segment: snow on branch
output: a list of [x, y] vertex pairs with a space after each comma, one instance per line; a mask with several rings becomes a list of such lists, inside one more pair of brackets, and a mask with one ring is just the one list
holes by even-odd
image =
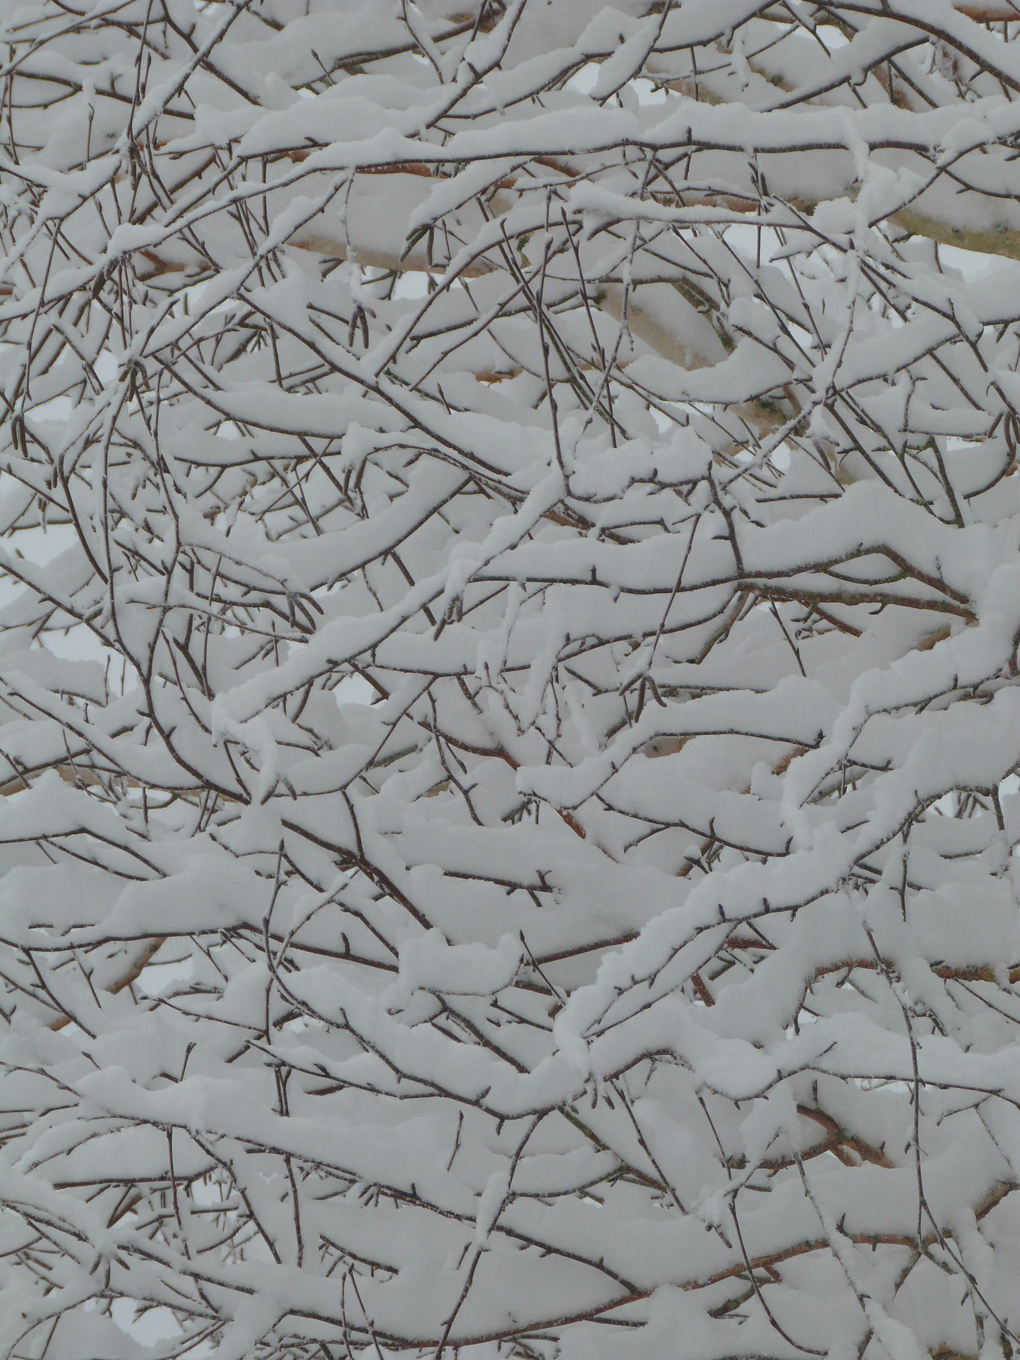
[[1010, 1360], [1020, 1343], [1020, 916], [1020, 504], [1020, 10], [1006, 0], [150, 0], [25, 0], [0, 18], [0, 1360], [445, 1360], [799, 1360]]

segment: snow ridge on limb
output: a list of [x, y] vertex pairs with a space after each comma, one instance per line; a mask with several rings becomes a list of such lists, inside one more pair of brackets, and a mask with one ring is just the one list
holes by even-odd
[[239, 1360], [439, 1359], [594, 1360], [1015, 1355], [1020, 1103], [1018, 431], [1020, 332], [1020, 10], [971, 0], [615, 0], [230, 0], [28, 0], [0, 18], [0, 1024], [0, 1360], [214, 1356]]

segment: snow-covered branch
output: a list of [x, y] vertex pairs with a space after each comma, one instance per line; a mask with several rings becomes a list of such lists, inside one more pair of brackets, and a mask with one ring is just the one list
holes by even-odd
[[0, 1360], [301, 1360], [465, 1353], [462, 1360], [778, 1360], [1012, 1356], [1019, 1337], [1020, 929], [1020, 526], [1015, 455], [1020, 424], [1020, 13], [1006, 0], [613, 0], [28, 0], [0, 11], [0, 1120]]

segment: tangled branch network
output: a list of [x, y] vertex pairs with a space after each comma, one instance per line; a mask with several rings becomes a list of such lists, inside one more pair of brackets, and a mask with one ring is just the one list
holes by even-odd
[[0, 1347], [1, 1360], [442, 1360], [1011, 1359], [1020, 1345], [1020, 673], [1020, 8], [998, 0], [8, 0], [0, 6]]

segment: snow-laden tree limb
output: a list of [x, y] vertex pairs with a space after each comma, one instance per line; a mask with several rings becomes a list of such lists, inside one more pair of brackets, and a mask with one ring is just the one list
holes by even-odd
[[0, 13], [0, 746], [0, 1242], [0, 1356], [23, 1360], [215, 1355], [220, 1360], [333, 1360], [470, 1350], [472, 1360], [1011, 1357], [1019, 1343], [1020, 892], [1020, 525], [1015, 464], [1020, 408], [1020, 14], [1011, 4], [913, 0], [418, 0], [27, 0]]

